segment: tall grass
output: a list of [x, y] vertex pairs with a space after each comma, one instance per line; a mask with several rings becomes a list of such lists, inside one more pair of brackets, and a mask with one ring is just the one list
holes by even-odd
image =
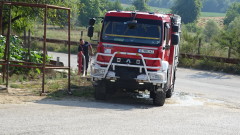
[[[93, 40], [89, 40], [91, 39], [87, 36], [87, 28], [81, 27], [74, 27], [70, 29], [72, 30], [71, 31], [70, 38], [71, 36], [71, 41], [75, 41], [78, 42], [80, 38], [83, 38], [84, 40], [89, 42], [93, 44], [95, 44], [98, 42], [96, 41], [98, 38], [98, 34], [96, 31], [94, 34]], [[54, 39], [64, 40], [68, 40], [68, 29], [66, 28], [61, 28], [57, 26], [48, 25], [47, 28], [47, 38]], [[47, 51], [53, 51], [67, 53], [67, 51], [68, 47], [64, 44], [52, 43], [47, 43]], [[43, 26], [39, 25], [37, 25], [34, 30], [30, 30], [32, 31], [32, 37], [43, 37], [43, 31], [44, 33]], [[32, 48], [39, 50], [42, 50], [43, 48], [43, 42], [36, 41], [32, 41], [31, 44]], [[76, 54], [78, 51], [78, 44], [74, 45], [71, 45], [71, 53]], [[83, 35], [81, 35], [81, 31], [83, 31]]]
[[225, 17], [226, 15], [226, 13], [221, 13], [207, 12], [201, 12], [201, 17]]

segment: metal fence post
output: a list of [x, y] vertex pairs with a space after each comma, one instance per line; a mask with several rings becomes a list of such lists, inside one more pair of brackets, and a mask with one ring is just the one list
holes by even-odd
[[43, 71], [42, 75], [43, 73], [42, 78], [42, 93], [40, 94], [45, 93], [45, 72], [46, 58], [46, 32], [47, 18], [47, 5], [45, 6], [44, 15], [44, 36], [43, 51], [43, 58], [42, 73]]
[[6, 65], [6, 70], [7, 68], [6, 72], [6, 76], [7, 74], [6, 79], [6, 88], [8, 88], [9, 80], [9, 66], [10, 52], [10, 42], [11, 28], [11, 5], [9, 8], [9, 13], [8, 24], [9, 22], [8, 27], [8, 31], [7, 35], [6, 48], [7, 52], [6, 50], [7, 53], [6, 58], [6, 62], [7, 64]]
[[67, 9], [68, 15], [68, 93], [71, 94], [72, 94], [70, 86], [71, 84], [70, 78], [71, 80], [70, 76], [71, 78], [71, 61], [70, 60], [71, 52], [70, 48], [71, 50], [70, 46], [71, 40], [70, 36], [71, 32], [70, 34], [71, 23], [70, 20], [71, 20], [70, 16], [71, 18], [71, 13], [70, 8], [68, 11]]
[[29, 28], [28, 33], [28, 61], [31, 61], [30, 57], [30, 53], [31, 41], [31, 32]]

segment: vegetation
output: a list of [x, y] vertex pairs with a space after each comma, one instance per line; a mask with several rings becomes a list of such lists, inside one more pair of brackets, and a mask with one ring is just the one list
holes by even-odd
[[185, 58], [181, 58], [180, 61], [179, 66], [182, 67], [198, 69], [205, 70], [215, 71], [228, 73], [235, 74], [240, 74], [240, 64], [231, 64], [220, 62], [216, 62], [206, 58], [202, 60], [191, 59]]
[[[238, 10], [238, 3], [234, 3], [229, 9], [225, 20], [229, 20], [229, 25], [224, 28], [220, 26], [212, 21], [207, 22], [204, 28], [200, 27], [196, 25], [196, 21], [200, 15], [201, 7], [201, 0], [188, 1], [190, 0], [154, 0], [136, 0], [132, 1], [128, 0], [119, 0], [115, 1], [103, 0], [74, 0], [64, 1], [60, 0], [50, 1], [24, 0], [12, 0], [15, 1], [38, 3], [51, 4], [55, 5], [71, 7], [72, 9], [72, 26], [73, 28], [71, 36], [73, 41], [77, 41], [80, 37], [80, 31], [86, 31], [86, 27], [88, 24], [88, 18], [92, 17], [103, 16], [106, 11], [111, 10], [140, 10], [144, 11], [148, 10], [153, 11], [163, 10], [161, 9], [151, 7], [147, 5], [163, 5], [164, 8], [172, 6], [173, 12], [181, 15], [184, 23], [182, 37], [182, 41], [181, 52], [191, 53], [195, 54], [197, 53], [209, 55], [220, 56], [225, 56], [238, 58], [239, 51], [238, 42], [236, 36], [238, 33], [238, 29], [231, 29], [231, 27], [238, 27], [237, 21], [233, 21], [236, 23], [230, 23], [239, 15]], [[38, 37], [42, 36], [43, 31], [36, 28], [36, 22], [42, 22], [43, 13], [40, 9], [21, 7], [13, 7], [12, 18], [13, 16], [13, 30], [16, 32], [22, 32], [23, 29], [27, 29], [31, 28], [37, 30], [32, 33]], [[67, 35], [65, 26], [67, 21], [61, 19], [66, 17], [66, 12], [62, 11], [54, 10], [49, 10], [48, 18], [49, 16], [48, 25], [55, 25], [56, 29], [49, 28], [47, 34], [48, 38], [65, 39], [66, 35]], [[203, 9], [207, 6], [216, 6], [223, 11], [225, 7], [222, 8], [223, 4], [219, 3], [231, 3], [235, 0], [222, 0], [218, 1], [214, 0], [210, 2], [210, 0], [203, 0]], [[66, 52], [66, 47], [62, 47], [58, 45], [54, 44], [48, 44], [48, 50], [57, 50], [62, 52]], [[7, 24], [6, 23], [7, 18], [8, 17], [4, 16], [4, 28], [6, 29]], [[100, 31], [100, 18], [97, 25], [96, 24], [97, 31]], [[120, 2], [124, 2], [132, 5], [128, 5], [123, 7]], [[204, 13], [203, 16], [212, 16], [211, 13]], [[72, 47], [72, 52], [76, 52], [78, 50], [74, 47]], [[219, 15], [224, 16], [224, 13], [213, 14], [219, 16]], [[234, 55], [229, 56], [227, 55], [229, 51]], [[163, 13], [164, 12], [169, 12], [169, 9], [164, 9]], [[35, 47], [41, 49], [37, 44]], [[215, 3], [216, 4], [206, 4], [207, 3]], [[40, 15], [36, 18], [36, 14]], [[227, 35], [232, 37], [232, 38], [225, 36]], [[224, 5], [224, 6], [228, 7], [228, 5]], [[80, 29], [79, 26], [83, 26]], [[97, 40], [97, 37], [93, 38]], [[234, 13], [234, 16], [231, 14]]]
[[191, 23], [197, 20], [200, 15], [201, 9], [201, 1], [199, 0], [190, 0], [192, 1], [186, 0], [178, 0], [175, 5], [171, 8], [173, 13], [176, 14], [180, 15], [182, 18], [182, 22], [186, 24], [187, 23]]
[[[10, 60], [17, 61], [26, 61], [35, 63], [40, 64], [38, 63], [43, 63], [43, 57], [42, 52], [38, 51], [30, 51], [30, 54], [28, 54], [28, 50], [27, 49], [23, 47], [22, 41], [16, 36], [11, 36], [10, 39]], [[2, 58], [3, 59], [5, 51], [6, 39], [6, 37], [2, 36], [0, 36], [0, 58]], [[17, 67], [11, 67], [12, 72], [17, 73], [19, 74], [24, 73], [31, 71], [30, 69], [21, 68]], [[47, 63], [50, 59], [47, 55], [46, 59]], [[40, 73], [40, 70], [38, 69], [35, 70], [39, 73]]]
[[240, 16], [240, 2], [235, 2], [237, 3], [233, 3], [227, 11], [227, 12], [226, 16], [224, 20], [224, 24], [227, 25], [232, 22], [235, 18]]
[[236, 18], [229, 24], [229, 26], [225, 29], [227, 30], [223, 30], [220, 35], [219, 33], [219, 35], [217, 39], [216, 37], [216, 41], [219, 42], [220, 45], [222, 45], [222, 47], [228, 47], [229, 49], [229, 53], [228, 57], [231, 57], [232, 54], [238, 57], [239, 59], [240, 57], [240, 41], [239, 37], [240, 33], [239, 28], [240, 30], [240, 16]]
[[135, 6], [136, 10], [143, 11], [149, 11], [149, 6], [148, 8], [147, 2], [150, 0], [134, 0], [132, 4]]
[[[33, 27], [36, 22], [43, 22], [43, 18], [44, 14], [43, 10], [39, 8], [24, 7], [18, 6], [12, 6], [12, 15], [11, 13], [12, 19], [12, 23], [14, 31], [19, 33], [23, 32], [24, 29], [29, 29]], [[58, 0], [50, 1], [28, 0], [11, 0], [14, 2], [24, 2], [31, 3], [48, 4], [53, 5], [64, 6], [68, 5], [67, 7], [71, 8], [72, 12], [71, 13], [72, 18], [76, 18], [78, 12], [77, 11], [80, 7], [79, 0], [72, 0], [66, 1]], [[67, 14], [66, 11], [60, 10], [56, 10], [50, 9], [52, 10], [48, 10], [48, 24], [52, 24], [62, 26], [62, 27], [66, 25], [67, 23], [66, 18], [65, 20]], [[6, 29], [7, 27], [8, 22], [8, 18], [7, 15], [3, 15], [3, 28]], [[73, 24], [74, 23], [77, 21], [76, 19], [72, 19]], [[4, 6], [4, 8], [7, 8], [7, 6]], [[7, 14], [7, 12], [4, 12], [4, 14]]]
[[[210, 12], [225, 13], [229, 6], [234, 2], [240, 2], [240, 0], [201, 0], [201, 1], [203, 5], [201, 10], [204, 12]], [[160, 8], [168, 8], [168, 9], [174, 6], [174, 4], [179, 0], [148, 0], [147, 4], [150, 6]], [[121, 3], [128, 4], [132, 4], [132, 1], [134, 0], [120, 0]], [[114, 1], [116, 0], [112, 0], [110, 1]]]
[[[46, 77], [46, 82], [45, 87], [47, 95], [49, 98], [60, 99], [64, 97], [68, 97], [69, 95], [67, 91], [68, 84], [67, 83], [67, 77], [66, 73], [53, 71], [51, 70], [52, 71], [47, 71], [48, 73]], [[42, 85], [42, 81], [39, 76], [35, 76], [35, 77], [30, 79], [28, 75], [17, 75], [15, 74], [10, 77], [10, 87], [13, 88], [24, 89], [28, 89], [31, 95], [39, 95], [41, 90]], [[73, 71], [71, 74], [71, 88], [73, 95], [74, 96], [79, 97], [92, 98], [94, 90], [90, 81], [89, 81], [85, 78], [81, 78], [76, 74]], [[31, 80], [35, 80], [34, 82]]]
[[220, 30], [219, 26], [218, 25], [215, 21], [211, 20], [209, 21], [208, 21], [204, 29], [204, 34], [206, 43], [207, 42], [211, 42], [211, 41], [216, 34], [217, 36]]

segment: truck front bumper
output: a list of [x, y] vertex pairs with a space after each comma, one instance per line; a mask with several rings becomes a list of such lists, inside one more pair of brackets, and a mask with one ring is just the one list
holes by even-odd
[[[154, 85], [161, 85], [167, 83], [167, 75], [168, 67], [169, 65], [167, 61], [163, 61], [159, 58], [153, 58], [143, 57], [143, 55], [141, 54], [132, 53], [120, 52], [121, 54], [130, 55], [136, 55], [141, 57], [142, 59], [143, 65], [136, 65], [124, 64], [114, 63], [112, 62], [114, 57], [115, 57], [116, 53], [112, 54], [108, 54], [100, 53], [97, 54], [96, 57], [95, 61], [91, 67], [91, 73], [92, 81], [95, 81], [105, 79], [109, 80], [113, 82], [119, 79], [121, 78], [118, 76], [116, 76], [115, 68], [116, 66], [125, 67], [138, 68], [139, 70], [139, 74], [136, 78], [132, 78], [135, 79], [139, 84], [146, 83], [151, 83]], [[156, 67], [146, 66], [145, 60], [155, 60], [160, 61], [161, 65], [161, 67]], [[99, 55], [112, 57], [111, 58], [109, 62], [103, 62], [97, 61], [97, 58]], [[111, 71], [109, 70], [110, 66], [112, 70]], [[157, 71], [153, 71], [154, 68]], [[100, 66], [100, 65], [104, 65], [105, 66]], [[148, 70], [151, 69], [151, 71]]]

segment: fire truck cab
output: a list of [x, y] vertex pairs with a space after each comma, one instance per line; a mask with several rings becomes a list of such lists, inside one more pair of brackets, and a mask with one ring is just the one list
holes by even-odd
[[[100, 38], [98, 44], [96, 57], [91, 67], [91, 75], [95, 90], [95, 98], [98, 100], [105, 100], [107, 94], [112, 94], [118, 90], [123, 90], [131, 92], [144, 91], [148, 90], [150, 92], [150, 96], [153, 100], [153, 104], [159, 106], [163, 106], [165, 102], [165, 98], [170, 98], [173, 92], [176, 76], [176, 70], [178, 63], [179, 46], [180, 38], [181, 17], [173, 14], [164, 14], [144, 12], [122, 11], [108, 11], [103, 20], [102, 28]], [[93, 18], [89, 20], [88, 36], [92, 37], [93, 35], [95, 19]]]

